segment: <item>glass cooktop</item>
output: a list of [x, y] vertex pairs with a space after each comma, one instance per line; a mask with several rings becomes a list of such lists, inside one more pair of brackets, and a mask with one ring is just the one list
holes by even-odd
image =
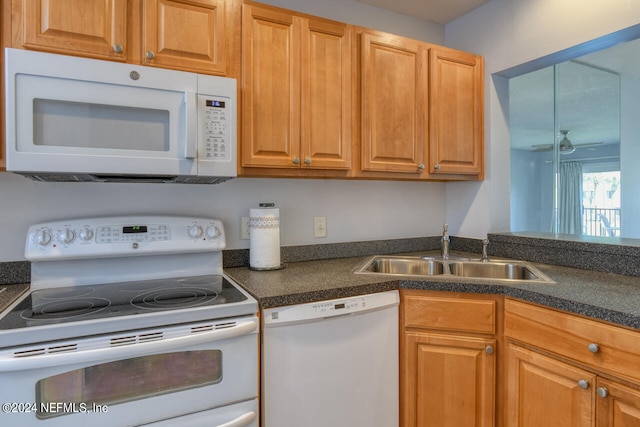
[[204, 307], [213, 312], [215, 306], [243, 302], [248, 298], [223, 276], [217, 275], [172, 278], [129, 282], [44, 289], [32, 292], [18, 304], [0, 320], [0, 330], [24, 328], [82, 321], [100, 320], [125, 316], [135, 316], [177, 310], [197, 310]]

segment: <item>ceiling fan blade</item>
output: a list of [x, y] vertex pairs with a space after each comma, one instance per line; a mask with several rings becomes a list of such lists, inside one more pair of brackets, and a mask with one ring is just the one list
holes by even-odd
[[587, 148], [585, 147], [595, 146], [603, 144], [603, 142], [592, 142], [592, 143], [574, 144], [573, 143], [574, 147], [579, 148]]
[[[531, 147], [530, 151], [535, 152], [549, 151], [553, 149], [554, 145], [552, 144], [537, 144], [535, 145], [531, 145]], [[591, 142], [593, 143], [575, 144], [571, 144], [576, 148], [585, 148], [593, 146], [595, 146], [603, 144], [603, 142]]]
[[553, 149], [553, 144], [537, 144], [531, 146], [531, 151], [536, 152], [545, 151], [549, 151]]

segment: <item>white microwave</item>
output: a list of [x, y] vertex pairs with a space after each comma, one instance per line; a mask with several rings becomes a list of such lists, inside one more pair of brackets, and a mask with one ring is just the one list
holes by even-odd
[[6, 152], [7, 170], [43, 181], [82, 181], [216, 183], [237, 176], [237, 85], [235, 79], [128, 64], [15, 49], [6, 49]]

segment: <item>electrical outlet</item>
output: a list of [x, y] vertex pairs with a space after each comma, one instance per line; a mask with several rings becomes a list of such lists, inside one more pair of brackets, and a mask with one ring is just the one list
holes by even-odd
[[314, 217], [314, 238], [322, 238], [327, 237], [327, 230], [326, 217]]
[[250, 218], [248, 217], [242, 217], [241, 220], [241, 239], [244, 240], [250, 239], [249, 228], [249, 224]]

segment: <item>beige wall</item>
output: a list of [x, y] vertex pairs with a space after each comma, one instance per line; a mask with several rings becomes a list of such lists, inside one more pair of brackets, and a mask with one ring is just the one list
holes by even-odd
[[[0, 173], [0, 262], [22, 260], [27, 229], [29, 225], [44, 221], [87, 216], [139, 214], [178, 214], [216, 217], [222, 220], [227, 232], [228, 248], [249, 248], [249, 240], [240, 240], [240, 219], [261, 202], [275, 202], [281, 210], [282, 246], [427, 236], [437, 235], [441, 230], [445, 210], [444, 183], [424, 183], [371, 181], [267, 179], [238, 179], [215, 186], [138, 184], [37, 183], [10, 173]], [[369, 6], [352, 0], [270, 0], [273, 4], [316, 15], [439, 43], [444, 40], [444, 30], [442, 26]], [[327, 216], [328, 237], [319, 239], [313, 238], [313, 216]]]
[[509, 231], [509, 177], [508, 85], [506, 79], [492, 76], [492, 74], [557, 53], [592, 40], [640, 23], [640, 3], [636, 0], [611, 0], [606, 2], [591, 0], [493, 0], [445, 27], [445, 40], [447, 46], [480, 54], [486, 57], [486, 76], [485, 80], [486, 180], [482, 183], [446, 183], [446, 214], [454, 234], [471, 237], [482, 237], [488, 232]]

